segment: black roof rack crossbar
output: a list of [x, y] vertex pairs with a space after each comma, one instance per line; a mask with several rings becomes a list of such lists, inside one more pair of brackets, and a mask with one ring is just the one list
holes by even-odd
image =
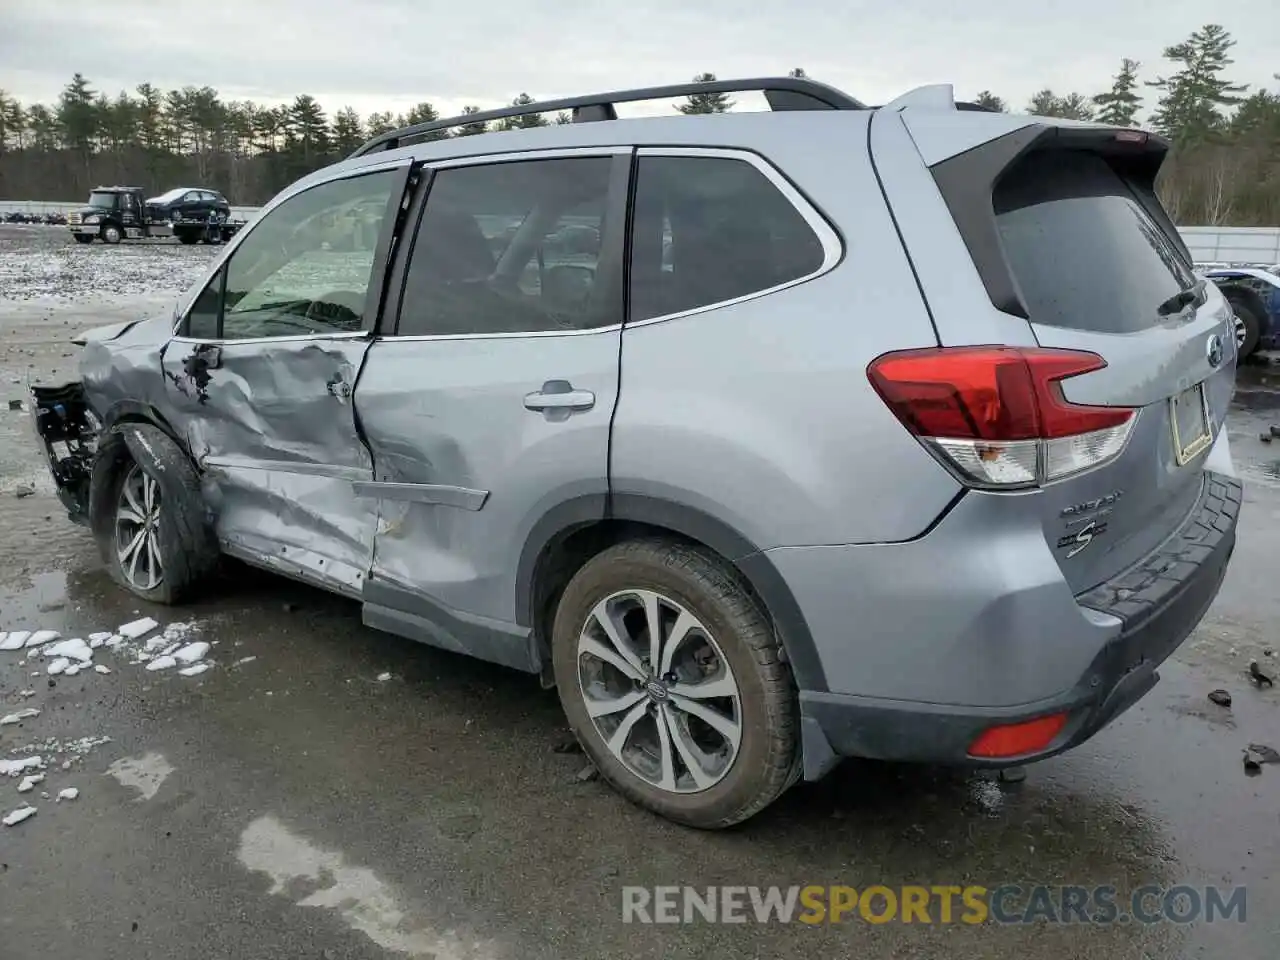
[[865, 110], [864, 104], [831, 86], [805, 78], [781, 77], [694, 82], [565, 98], [513, 106], [425, 122], [386, 132], [368, 140], [350, 156], [354, 158], [376, 151], [393, 149], [437, 131], [454, 127], [543, 113], [571, 111], [575, 123], [617, 119], [614, 104], [662, 99], [708, 93], [763, 92], [772, 111], [837, 109], [842, 110]]

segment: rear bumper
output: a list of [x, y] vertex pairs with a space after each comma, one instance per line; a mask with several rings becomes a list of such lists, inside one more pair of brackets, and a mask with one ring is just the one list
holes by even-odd
[[[991, 707], [921, 702], [825, 692], [800, 692], [806, 779], [818, 779], [843, 755], [997, 768], [1050, 757], [1084, 742], [1145, 695], [1158, 681], [1157, 667], [1190, 635], [1216, 597], [1232, 554], [1241, 499], [1241, 483], [1235, 479], [1207, 472], [1199, 501], [1177, 532], [1141, 562], [1118, 577], [1074, 599], [1080, 616], [1100, 626], [1119, 623], [1066, 690], [1031, 702]], [[1061, 712], [1070, 714], [1066, 725], [1048, 747], [1033, 754], [992, 760], [969, 757], [967, 750], [977, 736], [991, 726], [1014, 723]], [[1004, 637], [998, 646], [1032, 646], [1052, 640], [1052, 636]], [[927, 673], [933, 666], [923, 662], [918, 668]]]

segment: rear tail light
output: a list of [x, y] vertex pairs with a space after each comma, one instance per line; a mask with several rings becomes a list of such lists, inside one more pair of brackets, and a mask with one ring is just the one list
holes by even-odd
[[1065, 727], [1068, 719], [1068, 714], [1064, 712], [1017, 723], [990, 727], [973, 741], [967, 752], [971, 757], [992, 759], [1017, 757], [1040, 752], [1049, 748]]
[[1060, 381], [1106, 367], [1105, 360], [1093, 353], [1060, 349], [981, 346], [931, 348], [888, 353], [878, 358], [867, 368], [870, 382], [900, 421], [946, 465], [970, 485], [997, 488], [1030, 487], [1093, 468], [1118, 456], [1126, 443], [1137, 413], [1134, 408], [1073, 404], [1064, 397]]

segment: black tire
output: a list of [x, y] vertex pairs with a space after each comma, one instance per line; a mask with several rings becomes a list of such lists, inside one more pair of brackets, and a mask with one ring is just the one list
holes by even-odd
[[[557, 689], [567, 719], [588, 757], [611, 785], [633, 803], [676, 822], [700, 829], [721, 829], [746, 820], [768, 806], [798, 779], [800, 767], [798, 700], [794, 681], [765, 613], [736, 572], [715, 553], [704, 548], [661, 539], [643, 539], [611, 546], [587, 562], [573, 577], [558, 604], [552, 634], [552, 658]], [[587, 710], [579, 675], [578, 635], [595, 605], [612, 594], [632, 589], [653, 590], [680, 603], [706, 625], [722, 650], [740, 690], [741, 736], [737, 755], [721, 780], [699, 793], [679, 793], [662, 789], [636, 774], [610, 751]]]
[[200, 237], [198, 233], [194, 233], [188, 230], [184, 230], [174, 233], [179, 242], [185, 245], [191, 245], [195, 244], [199, 241]]
[[[202, 496], [199, 475], [186, 455], [167, 433], [152, 425], [128, 423], [115, 428], [102, 438], [90, 481], [90, 523], [102, 558], [114, 580], [144, 600], [165, 604], [179, 604], [189, 599], [217, 568], [220, 553], [210, 517]], [[158, 485], [159, 499], [155, 537], [162, 576], [157, 585], [147, 590], [132, 582], [122, 565], [117, 546], [118, 519], [123, 487], [135, 466]]]
[[92, 235], [82, 234], [73, 234], [74, 239], [77, 243], [84, 244], [88, 244], [92, 243], [93, 237]]
[[103, 226], [100, 231], [100, 235], [104, 244], [119, 244], [123, 238], [123, 232], [121, 228], [111, 224]]
[[1226, 296], [1236, 319], [1243, 328], [1243, 342], [1240, 342], [1240, 336], [1237, 332], [1238, 359], [1243, 360], [1250, 356], [1258, 347], [1263, 320], [1258, 307], [1247, 293], [1240, 291], [1227, 291]]

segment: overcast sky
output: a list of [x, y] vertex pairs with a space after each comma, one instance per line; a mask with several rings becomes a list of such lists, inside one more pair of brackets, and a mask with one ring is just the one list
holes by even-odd
[[279, 102], [304, 92], [316, 96], [329, 111], [348, 104], [364, 114], [430, 100], [443, 112], [456, 113], [463, 104], [501, 105], [523, 90], [539, 98], [684, 81], [705, 70], [724, 78], [782, 74], [795, 65], [867, 102], [882, 102], [918, 84], [951, 81], [962, 99], [989, 88], [1019, 108], [1041, 87], [1092, 94], [1105, 88], [1123, 56], [1141, 60], [1143, 80], [1169, 71], [1160, 53], [1212, 18], [1238, 38], [1230, 76], [1238, 82], [1280, 89], [1272, 75], [1280, 65], [1280, 11], [1275, 0], [1232, 0], [1214, 5], [1200, 0], [979, 0], [904, 0], [898, 9], [883, 0], [800, 0], [755, 4], [732, 0], [352, 0], [0, 0], [0, 87], [23, 100], [51, 102], [75, 70], [112, 96], [147, 80], [164, 89], [191, 85], [216, 87], [227, 98]]

